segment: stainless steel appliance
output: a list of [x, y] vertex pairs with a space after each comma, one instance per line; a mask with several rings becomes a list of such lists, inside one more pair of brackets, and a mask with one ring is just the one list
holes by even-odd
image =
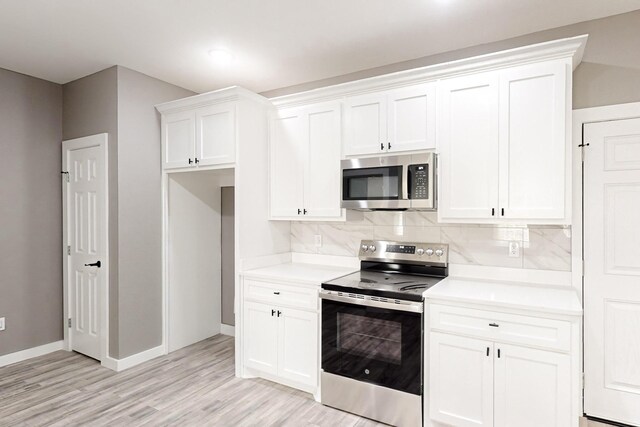
[[322, 303], [322, 333], [321, 344], [322, 360], [321, 383], [321, 400], [323, 404], [396, 426], [421, 426], [423, 417], [423, 337], [424, 313], [423, 292], [448, 275], [448, 246], [444, 244], [410, 243], [364, 240], [358, 252], [362, 267], [359, 271], [322, 284], [320, 295]]
[[341, 160], [342, 182], [342, 201], [341, 206], [348, 209], [369, 210], [436, 210], [436, 156], [433, 152], [419, 154]]

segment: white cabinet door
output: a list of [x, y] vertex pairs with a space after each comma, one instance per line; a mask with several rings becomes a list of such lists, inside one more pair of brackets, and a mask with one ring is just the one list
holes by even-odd
[[345, 136], [344, 155], [348, 156], [385, 153], [389, 142], [387, 138], [387, 97], [386, 93], [371, 94], [349, 97], [345, 100]]
[[164, 169], [179, 168], [189, 167], [194, 165], [195, 155], [195, 113], [191, 111], [163, 115], [162, 120], [162, 126], [163, 130], [162, 135], [163, 163]]
[[306, 211], [304, 218], [335, 218], [341, 216], [341, 172], [340, 168], [341, 152], [341, 105], [338, 101], [311, 107], [305, 111], [305, 117], [304, 121], [306, 153], [304, 181], [304, 207]]
[[196, 156], [197, 161], [200, 166], [235, 163], [235, 147], [236, 143], [235, 122], [235, 104], [226, 103], [197, 109], [196, 116]]
[[304, 191], [304, 156], [305, 146], [301, 143], [303, 136], [303, 130], [304, 112], [300, 109], [280, 110], [271, 122], [270, 157], [270, 209], [272, 218], [288, 218], [302, 216], [304, 201], [303, 195]]
[[498, 200], [498, 121], [499, 117], [498, 100], [498, 75], [495, 71], [441, 81], [439, 87], [439, 105], [437, 121], [438, 127], [438, 146], [440, 153], [440, 191], [438, 217], [441, 222], [458, 219], [490, 219], [497, 216]]
[[566, 119], [571, 114], [567, 109], [566, 95], [568, 64], [563, 60], [516, 67], [500, 71], [500, 215], [505, 218], [524, 219], [564, 219], [568, 168], [568, 148], [566, 132], [567, 123]]
[[276, 309], [269, 305], [245, 301], [244, 304], [244, 326], [243, 331], [244, 335], [243, 339], [244, 343], [244, 360], [245, 366], [259, 370], [266, 373], [274, 374], [278, 374], [278, 320]]
[[472, 426], [493, 426], [493, 343], [459, 336], [430, 332], [430, 367], [429, 371], [430, 385], [428, 394], [430, 405], [430, 416], [432, 420], [448, 425], [461, 427]]
[[318, 314], [314, 312], [303, 311], [289, 308], [277, 308], [279, 317], [278, 350], [278, 375], [283, 378], [289, 379], [305, 385], [317, 386], [319, 368], [318, 363]]
[[388, 143], [387, 148], [389, 152], [434, 149], [436, 144], [435, 137], [435, 109], [436, 83], [427, 83], [389, 91], [388, 96]]
[[570, 355], [501, 344], [495, 344], [495, 368], [494, 387], [495, 410], [494, 415], [495, 427], [541, 427], [560, 427], [572, 425], [571, 412], [571, 390]]

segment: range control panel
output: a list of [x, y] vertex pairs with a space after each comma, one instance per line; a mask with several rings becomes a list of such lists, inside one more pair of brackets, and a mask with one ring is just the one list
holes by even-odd
[[439, 243], [403, 242], [396, 242], [376, 240], [362, 240], [359, 250], [359, 258], [364, 261], [376, 261], [391, 262], [398, 261], [411, 262], [423, 264], [448, 265], [448, 245]]

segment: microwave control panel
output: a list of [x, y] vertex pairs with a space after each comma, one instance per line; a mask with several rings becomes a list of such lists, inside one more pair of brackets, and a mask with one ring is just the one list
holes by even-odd
[[428, 188], [428, 164], [415, 164], [413, 165], [409, 165], [409, 199], [429, 199]]

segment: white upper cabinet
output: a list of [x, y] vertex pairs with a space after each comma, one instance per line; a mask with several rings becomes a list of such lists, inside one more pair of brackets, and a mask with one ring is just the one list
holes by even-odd
[[279, 111], [271, 121], [270, 154], [269, 176], [270, 182], [270, 208], [272, 217], [294, 217], [300, 214], [304, 204], [304, 185], [303, 181], [304, 169], [304, 154], [306, 150], [302, 142], [303, 136], [303, 111], [294, 109]]
[[441, 81], [439, 87], [438, 134], [440, 157], [440, 183], [439, 216], [442, 221], [463, 218], [491, 218], [496, 216], [498, 193], [498, 117], [499, 113], [498, 100], [498, 75], [491, 72]]
[[187, 167], [194, 164], [195, 154], [195, 114], [192, 110], [162, 115], [162, 125], [163, 165], [165, 169]]
[[195, 158], [199, 165], [203, 166], [230, 163], [235, 163], [235, 104], [224, 103], [201, 108], [196, 111], [196, 153]]
[[565, 216], [565, 193], [568, 179], [566, 173], [571, 168], [567, 162], [569, 146], [566, 133], [570, 113], [567, 109], [566, 76], [568, 66], [563, 60], [504, 69], [500, 74], [500, 196], [499, 207], [504, 218], [523, 219], [533, 218], [562, 220]]
[[341, 105], [339, 101], [297, 108], [278, 110], [271, 121], [270, 156], [270, 202], [272, 219], [321, 220], [339, 220], [344, 218], [340, 205], [341, 201], [340, 191], [341, 125]]
[[508, 221], [561, 224], [570, 222], [570, 206], [569, 181], [570, 177], [568, 124], [570, 99], [567, 74], [570, 64], [566, 59], [513, 67], [440, 81], [439, 89], [438, 126], [438, 147], [440, 155], [439, 216], [440, 222], [489, 222], [498, 223]]
[[344, 156], [350, 156], [391, 153], [407, 151], [425, 150], [435, 148], [435, 83], [426, 83], [370, 94], [347, 97], [345, 103], [345, 135]]
[[237, 139], [236, 122], [242, 111], [248, 111], [246, 106], [253, 102], [254, 95], [247, 95], [248, 92], [240, 88], [230, 88], [219, 91], [212, 92], [161, 104], [155, 107], [161, 112], [162, 169], [190, 169], [203, 168], [210, 169], [234, 166], [236, 161], [236, 151]]

